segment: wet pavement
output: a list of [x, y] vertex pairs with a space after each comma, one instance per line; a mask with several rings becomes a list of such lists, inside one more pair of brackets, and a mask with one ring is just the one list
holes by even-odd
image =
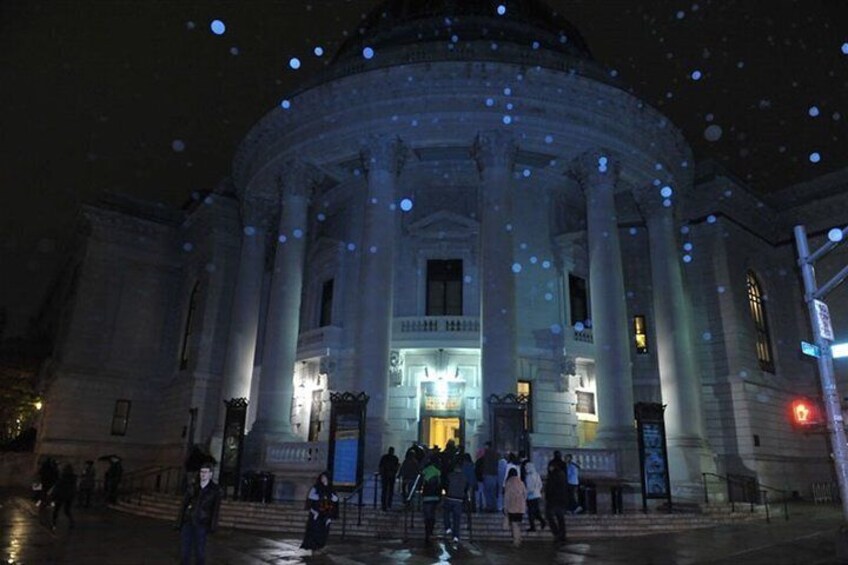
[[[836, 506], [792, 505], [788, 522], [778, 519], [769, 524], [763, 521], [677, 533], [560, 544], [544, 541], [527, 542], [519, 549], [513, 548], [505, 537], [504, 542], [445, 544], [438, 541], [426, 546], [421, 540], [340, 540], [337, 526], [324, 553], [313, 556], [299, 548], [300, 534], [278, 534], [223, 530], [208, 538], [208, 563], [241, 565], [254, 564], [360, 564], [375, 565], [399, 563], [413, 565], [446, 562], [477, 564], [553, 563], [560, 564], [711, 564], [816, 565], [837, 563], [835, 533], [841, 521], [841, 509]], [[0, 564], [178, 564], [179, 536], [170, 523], [129, 515], [106, 509], [75, 509], [76, 526], [71, 530], [64, 515], [60, 515], [58, 528], [52, 533], [45, 515], [28, 499], [8, 493], [0, 493]]]

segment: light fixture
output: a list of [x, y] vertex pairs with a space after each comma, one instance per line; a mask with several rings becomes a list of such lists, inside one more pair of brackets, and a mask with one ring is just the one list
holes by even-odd
[[839, 358], [843, 358], [848, 357], [848, 341], [843, 343], [835, 344], [831, 347], [832, 356], [834, 359]]

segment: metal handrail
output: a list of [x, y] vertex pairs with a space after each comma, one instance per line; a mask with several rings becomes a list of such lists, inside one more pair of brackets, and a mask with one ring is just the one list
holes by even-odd
[[769, 507], [768, 502], [768, 490], [779, 492], [783, 494], [782, 500], [783, 504], [784, 518], [785, 522], [789, 520], [787, 497], [788, 490], [784, 489], [781, 489], [760, 483], [759, 486], [761, 487], [760, 491], [762, 495], [766, 511], [766, 521], [770, 523]]
[[[127, 486], [127, 495], [130, 499], [133, 494], [138, 493], [138, 504], [141, 504], [141, 496], [144, 491], [144, 485], [147, 479], [152, 477], [156, 477], [155, 484], [152, 489], [155, 492], [163, 492], [167, 493], [171, 491], [171, 482], [172, 474], [176, 474], [177, 478], [173, 487], [174, 494], [178, 494], [180, 484], [179, 479], [182, 469], [180, 466], [159, 466], [140, 469], [124, 475], [124, 482]], [[164, 489], [162, 486], [162, 479], [163, 475], [166, 479]]]
[[361, 526], [363, 490], [367, 479], [365, 479], [357, 485], [351, 493], [342, 499], [342, 529], [341, 538], [344, 539], [346, 533], [347, 515], [347, 506], [349, 501], [356, 495], [358, 495], [358, 511], [357, 526]]
[[[745, 486], [749, 482], [714, 473], [704, 472], [702, 475], [704, 490], [704, 496], [705, 504], [710, 504], [707, 480], [707, 476], [715, 477], [726, 482], [728, 486], [728, 497], [731, 504], [731, 512], [736, 512], [735, 503], [730, 486], [733, 483]], [[783, 501], [784, 517], [787, 522], [789, 518], [786, 493], [789, 491], [767, 485], [757, 482], [759, 487], [758, 491], [761, 496], [766, 513], [766, 521], [770, 523], [770, 515], [767, 492], [768, 490], [783, 493]], [[750, 500], [750, 512], [754, 513], [755, 500]]]

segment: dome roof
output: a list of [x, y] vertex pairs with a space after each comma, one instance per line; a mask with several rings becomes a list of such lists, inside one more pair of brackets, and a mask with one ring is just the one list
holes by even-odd
[[[457, 42], [489, 41], [498, 46], [503, 43], [518, 45], [526, 49], [540, 49], [557, 52], [575, 59], [592, 60], [591, 55], [585, 41], [574, 26], [554, 11], [542, 0], [411, 0], [384, 0], [362, 22], [358, 34], [344, 43], [336, 56], [336, 61], [362, 57], [362, 50], [367, 46], [379, 53], [405, 47], [419, 47], [428, 43], [441, 43], [447, 45]], [[501, 5], [505, 7], [504, 15], [500, 15], [497, 8]]]

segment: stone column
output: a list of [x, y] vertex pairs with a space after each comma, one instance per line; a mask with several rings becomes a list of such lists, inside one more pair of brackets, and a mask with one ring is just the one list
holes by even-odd
[[669, 456], [669, 471], [675, 494], [684, 496], [687, 490], [694, 495], [699, 492], [702, 472], [715, 472], [712, 454], [707, 446], [702, 406], [700, 376], [697, 370], [692, 338], [692, 323], [689, 299], [685, 292], [681, 267], [682, 254], [677, 241], [672, 200], [661, 197], [660, 188], [651, 186], [633, 193], [646, 220], [648, 228], [653, 295], [653, 312], [657, 338], [656, 345], [663, 402], [666, 406], [665, 423]]
[[257, 340], [261, 294], [265, 264], [267, 231], [274, 213], [274, 204], [266, 200], [248, 196], [242, 203], [241, 210], [243, 230], [239, 266], [234, 294], [221, 391], [221, 401], [218, 405], [219, 412], [215, 435], [219, 440], [222, 435], [226, 411], [222, 401], [238, 398], [249, 398]]
[[294, 389], [293, 382], [294, 367], [296, 359], [305, 254], [307, 238], [307, 213], [311, 191], [319, 178], [316, 172], [303, 162], [292, 160], [285, 163], [277, 178], [281, 197], [281, 210], [267, 314], [257, 419], [254, 429], [276, 441], [290, 441], [295, 439], [291, 426], [291, 408]]
[[397, 179], [403, 166], [404, 148], [399, 138], [388, 135], [375, 135], [368, 139], [361, 151], [362, 162], [367, 174], [367, 192], [364, 210], [362, 238], [360, 243], [359, 292], [361, 306], [356, 337], [357, 356], [355, 381], [360, 391], [366, 392], [370, 398], [367, 407], [366, 471], [377, 464], [380, 455], [388, 446], [382, 445], [387, 432], [389, 371], [393, 306], [394, 246], [397, 235], [398, 213], [395, 206]]
[[[595, 150], [583, 154], [575, 163], [572, 169], [585, 194], [587, 209], [587, 232], [589, 256], [589, 278], [592, 330], [594, 344], [599, 426], [596, 440], [601, 446], [619, 450], [625, 460], [634, 456], [636, 451], [631, 356], [622, 261], [614, 196], [618, 179], [619, 163], [607, 152]], [[630, 460], [624, 467], [625, 472], [635, 472]]]
[[479, 207], [481, 222], [479, 241], [480, 256], [479, 260], [481, 303], [480, 313], [482, 393], [482, 416], [477, 435], [477, 449], [492, 438], [491, 417], [488, 401], [491, 394], [500, 396], [516, 392], [515, 284], [513, 271], [512, 202], [512, 173], [517, 147], [511, 135], [498, 129], [479, 133], [473, 149], [481, 180], [479, 191]]

